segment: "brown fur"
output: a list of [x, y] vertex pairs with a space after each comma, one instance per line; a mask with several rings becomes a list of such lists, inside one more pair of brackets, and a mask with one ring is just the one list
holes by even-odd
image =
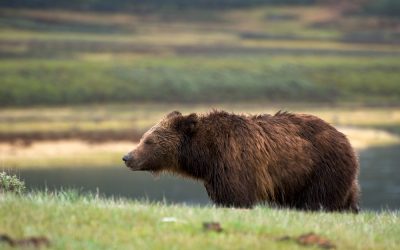
[[359, 188], [357, 179], [358, 173], [358, 163], [353, 150], [346, 137], [324, 121], [312, 115], [279, 112], [274, 115], [266, 115], [248, 116], [231, 114], [221, 111], [216, 111], [200, 116], [191, 114], [185, 117], [175, 110], [167, 116], [144, 135], [137, 148], [129, 154], [129, 159], [125, 164], [134, 170], [146, 170], [156, 172], [164, 170], [201, 180], [204, 184], [209, 196], [218, 206], [251, 207], [257, 203], [267, 202], [284, 207], [309, 210], [345, 211], [358, 211]]

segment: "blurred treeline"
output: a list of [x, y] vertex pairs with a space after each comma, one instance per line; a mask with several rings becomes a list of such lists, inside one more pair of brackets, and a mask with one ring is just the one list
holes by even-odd
[[131, 11], [143, 11], [155, 9], [185, 9], [190, 8], [219, 9], [249, 7], [259, 5], [302, 5], [325, 4], [341, 4], [352, 5], [359, 13], [396, 16], [400, 15], [400, 1], [396, 0], [189, 0], [102, 0], [14, 0], [10, 1], [4, 0], [0, 2], [0, 6], [7, 7], [38, 8], [55, 8], [89, 10], [114, 11], [118, 10]]
[[123, 10], [141, 8], [223, 8], [246, 7], [263, 4], [311, 4], [317, 2], [316, 0], [193, 0], [189, 1], [185, 0], [55, 0], [51, 1], [47, 0], [16, 0], [12, 1], [4, 1], [3, 6], [24, 7], [45, 7], [50, 8], [57, 7], [62, 8], [79, 9], [112, 10]]

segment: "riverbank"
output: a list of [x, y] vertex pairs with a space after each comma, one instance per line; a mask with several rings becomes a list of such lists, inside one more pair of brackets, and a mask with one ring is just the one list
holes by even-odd
[[[241, 249], [319, 249], [318, 242], [327, 241], [338, 249], [396, 249], [400, 243], [400, 212], [363, 212], [357, 215], [332, 213], [309, 213], [264, 207], [260, 206], [251, 210], [179, 205], [168, 205], [161, 203], [151, 203], [144, 201], [132, 201], [100, 198], [94, 194], [88, 195], [81, 195], [73, 191], [52, 193], [30, 193], [20, 196], [1, 194], [0, 213], [0, 223], [1, 233], [16, 238], [38, 236], [45, 237], [50, 243], [49, 249]], [[300, 245], [298, 237], [312, 232], [317, 235], [316, 239], [310, 241], [310, 245]], [[203, 229], [203, 222], [216, 222], [220, 224]], [[0, 243], [1, 247], [7, 248], [7, 244]]]
[[396, 107], [387, 108], [349, 107], [316, 107], [290, 104], [272, 105], [257, 103], [239, 103], [235, 104], [169, 105], [147, 104], [122, 104], [82, 106], [18, 108], [0, 109], [0, 169], [58, 167], [96, 167], [113, 166], [121, 163], [121, 156], [132, 149], [145, 131], [160, 120], [163, 116], [172, 110], [179, 110], [185, 114], [193, 112], [201, 113], [208, 112], [214, 108], [225, 110], [231, 112], [248, 114], [275, 113], [281, 109], [293, 112], [313, 114], [332, 124], [347, 136], [354, 148], [358, 151], [377, 146], [388, 146], [400, 143], [400, 109]]
[[168, 113], [174, 110], [178, 110], [185, 114], [194, 112], [199, 113], [205, 113], [215, 109], [244, 114], [274, 114], [280, 110], [289, 112], [313, 114], [336, 126], [379, 129], [394, 133], [400, 134], [400, 107], [396, 106], [390, 107], [372, 107], [358, 106], [354, 104], [336, 106], [293, 103], [244, 103], [233, 103], [175, 104], [138, 103], [89, 105], [73, 106], [45, 107], [13, 108], [6, 108], [0, 109], [0, 142], [21, 142], [28, 144], [35, 141], [76, 139], [93, 142], [122, 141], [120, 140], [138, 141], [143, 133]]

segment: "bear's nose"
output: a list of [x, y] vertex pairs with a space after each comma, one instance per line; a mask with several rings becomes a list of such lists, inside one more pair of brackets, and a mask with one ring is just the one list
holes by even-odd
[[125, 162], [127, 162], [130, 158], [130, 156], [128, 155], [124, 155], [126, 156], [123, 156], [122, 160]]

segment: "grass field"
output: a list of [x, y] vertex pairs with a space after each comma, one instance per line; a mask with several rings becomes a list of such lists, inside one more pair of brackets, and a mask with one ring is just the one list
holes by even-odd
[[212, 10], [165, 11], [145, 13], [52, 11], [0, 9], [0, 105], [18, 106], [116, 102], [180, 102], [187, 103], [255, 101], [340, 103], [345, 102], [379, 105], [400, 104], [400, 59], [400, 48], [395, 29], [398, 20], [381, 18], [342, 15], [338, 10], [324, 7], [259, 7], [250, 9], [210, 11]]
[[[14, 238], [37, 236], [45, 236], [50, 242], [50, 249], [251, 249], [321, 249], [317, 246], [301, 246], [294, 240], [280, 240], [286, 236], [294, 238], [312, 232], [328, 240], [339, 249], [396, 249], [400, 243], [400, 216], [398, 212], [364, 212], [357, 215], [329, 213], [308, 213], [285, 210], [279, 210], [261, 206], [251, 210], [175, 205], [122, 200], [114, 200], [98, 198], [94, 195], [80, 195], [76, 192], [67, 191], [54, 194], [32, 193], [20, 196], [2, 193], [0, 207], [0, 228], [2, 233]], [[219, 222], [223, 232], [203, 231], [203, 222]], [[14, 249], [4, 244], [0, 244], [1, 249]]]

